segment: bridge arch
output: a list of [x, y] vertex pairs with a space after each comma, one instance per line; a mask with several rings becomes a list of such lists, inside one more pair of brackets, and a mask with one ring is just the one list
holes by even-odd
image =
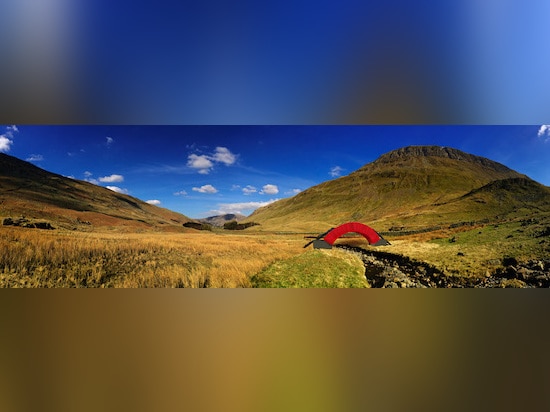
[[324, 240], [331, 245], [340, 237], [347, 233], [353, 232], [361, 235], [366, 238], [369, 243], [370, 244], [375, 246], [388, 245], [390, 244], [374, 230], [368, 226], [359, 222], [349, 222], [332, 229], [324, 236]]

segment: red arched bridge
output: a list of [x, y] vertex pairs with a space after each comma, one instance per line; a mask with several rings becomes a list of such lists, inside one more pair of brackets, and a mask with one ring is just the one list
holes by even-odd
[[362, 235], [371, 245], [376, 246], [389, 245], [390, 243], [386, 240], [373, 229], [367, 225], [357, 222], [349, 222], [334, 228], [332, 228], [328, 231], [318, 236], [313, 240], [305, 245], [304, 248], [313, 243], [314, 248], [330, 249], [337, 239], [347, 233], [356, 233]]

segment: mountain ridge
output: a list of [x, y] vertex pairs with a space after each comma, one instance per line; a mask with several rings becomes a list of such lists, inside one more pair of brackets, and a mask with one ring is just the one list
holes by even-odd
[[[267, 229], [278, 230], [296, 228], [303, 230], [323, 230], [348, 221], [359, 221], [376, 224], [379, 230], [386, 230], [392, 226], [420, 227], [441, 224], [450, 224], [465, 220], [489, 219], [501, 215], [495, 210], [500, 206], [495, 194], [504, 188], [497, 185], [484, 191], [485, 204], [472, 201], [473, 195], [469, 197], [464, 196], [495, 181], [511, 179], [507, 184], [513, 186], [517, 185], [520, 191], [538, 190], [541, 199], [528, 203], [507, 195], [506, 213], [511, 216], [515, 209], [537, 210], [537, 201], [547, 208], [550, 189], [515, 171], [495, 161], [452, 148], [437, 146], [407, 146], [384, 154], [348, 175], [324, 182], [305, 190], [294, 197], [280, 200], [257, 210], [246, 220], [257, 222]], [[508, 186], [507, 193], [513, 193], [514, 189]]]
[[179, 227], [191, 219], [181, 214], [149, 204], [129, 195], [118, 193], [106, 188], [84, 181], [70, 178], [44, 170], [30, 163], [6, 154], [0, 153], [0, 193], [2, 197], [0, 204], [0, 216], [9, 217], [22, 215], [50, 221], [55, 225], [67, 228], [89, 229], [90, 226], [114, 227], [126, 227], [130, 229]]

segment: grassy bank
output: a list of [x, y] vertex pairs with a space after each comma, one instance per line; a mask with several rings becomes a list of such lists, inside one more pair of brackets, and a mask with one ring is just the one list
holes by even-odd
[[364, 274], [364, 267], [360, 258], [353, 254], [340, 250], [334, 249], [330, 250], [311, 250], [303, 254], [281, 261], [276, 262], [251, 278], [252, 286], [267, 288], [365, 288], [369, 287]]

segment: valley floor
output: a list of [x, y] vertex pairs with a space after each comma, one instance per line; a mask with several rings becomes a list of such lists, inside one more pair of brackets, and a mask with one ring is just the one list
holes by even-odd
[[[380, 273], [381, 263], [351, 256], [359, 250], [397, 256], [417, 267], [434, 268], [447, 281], [422, 284], [428, 287], [449, 287], [450, 279], [462, 279], [457, 283], [467, 287], [479, 286], [484, 287], [545, 287], [548, 283], [541, 277], [550, 276], [550, 219], [543, 217], [536, 219], [522, 220], [399, 237], [387, 237], [391, 246], [373, 248], [362, 238], [340, 238], [335, 245], [356, 248], [355, 252], [336, 248], [331, 251], [304, 249], [304, 234], [252, 232], [194, 231], [187, 233], [127, 233], [29, 229], [20, 227], [0, 227], [0, 287], [117, 287], [122, 288], [167, 287], [381, 287], [380, 282], [368, 277], [369, 273]], [[413, 284], [405, 280], [385, 287], [408, 287]], [[391, 260], [382, 265], [395, 265]]]

